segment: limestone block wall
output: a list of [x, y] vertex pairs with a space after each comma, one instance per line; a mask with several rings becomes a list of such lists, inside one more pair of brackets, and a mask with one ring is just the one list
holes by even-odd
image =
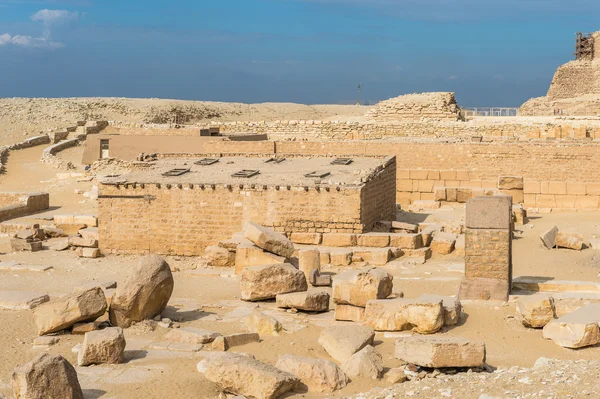
[[50, 139], [48, 135], [40, 135], [42, 136], [37, 136], [26, 139], [24, 141], [14, 144], [6, 146], [0, 146], [0, 173], [4, 171], [4, 166], [3, 164], [10, 151], [18, 150], [35, 146], [49, 143]]
[[365, 116], [377, 120], [444, 120], [455, 121], [460, 120], [460, 110], [457, 104], [454, 93], [446, 92], [435, 92], [431, 93], [408, 94], [380, 102], [370, 111]]
[[364, 186], [323, 187], [267, 186], [259, 184], [211, 185], [186, 185], [176, 186], [149, 184], [99, 185], [99, 241], [103, 252], [124, 253], [152, 253], [178, 255], [200, 255], [206, 246], [212, 245], [241, 230], [244, 222], [253, 221], [283, 232], [336, 232], [361, 233], [370, 230], [373, 217], [381, 215], [391, 218], [391, 205], [393, 196], [376, 203], [363, 204], [362, 200], [385, 190], [383, 184], [393, 184], [386, 191], [394, 193], [394, 170], [392, 165], [389, 172], [374, 177], [373, 187], [363, 194]]
[[600, 59], [592, 61], [572, 61], [559, 67], [556, 72], [551, 83], [547, 96], [549, 100], [551, 100], [580, 97], [588, 95], [600, 95]]
[[60, 158], [56, 156], [56, 154], [66, 149], [79, 145], [79, 141], [76, 137], [75, 139], [64, 140], [52, 145], [48, 147], [43, 150], [42, 155], [41, 162], [51, 165], [55, 168], [60, 169], [66, 170], [75, 169], [74, 165], [69, 161]]
[[0, 222], [14, 218], [20, 217], [47, 209], [49, 208], [49, 193], [17, 193], [11, 192], [9, 193], [0, 193]]

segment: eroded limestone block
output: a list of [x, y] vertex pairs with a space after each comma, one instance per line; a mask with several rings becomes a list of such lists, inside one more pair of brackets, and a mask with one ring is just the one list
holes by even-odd
[[423, 243], [421, 234], [413, 233], [397, 233], [393, 234], [390, 234], [390, 247], [396, 247], [404, 249], [418, 249], [422, 247]]
[[556, 234], [555, 243], [556, 247], [577, 250], [582, 250], [584, 246], [584, 239], [583, 235], [577, 233], [571, 232], [560, 231]]
[[452, 326], [456, 325], [460, 321], [462, 314], [462, 305], [458, 297], [459, 296], [444, 296], [433, 294], [423, 294], [418, 297], [416, 301], [436, 301], [434, 302], [442, 301], [442, 305], [444, 309], [444, 326]]
[[130, 273], [123, 284], [119, 284], [112, 298], [109, 314], [111, 325], [128, 328], [131, 323], [153, 318], [165, 309], [173, 291], [174, 281], [169, 265], [163, 258], [155, 255], [147, 255], [140, 259], [139, 263]]
[[95, 364], [118, 364], [123, 362], [124, 354], [126, 343], [122, 328], [118, 327], [111, 327], [105, 329], [86, 333], [82, 344], [78, 354], [78, 366], [85, 366]]
[[298, 378], [292, 374], [281, 370], [275, 367], [246, 356], [230, 353], [224, 353], [217, 356], [211, 356], [199, 363], [198, 369], [203, 370], [205, 378], [217, 385], [222, 391], [259, 399], [275, 399], [287, 392], [294, 389], [299, 382]]
[[98, 242], [97, 240], [92, 238], [74, 237], [70, 237], [69, 239], [69, 243], [71, 246], [78, 247], [93, 248], [97, 248], [98, 246]]
[[290, 264], [285, 263], [260, 266], [246, 267], [242, 273], [240, 284], [241, 292], [241, 299], [248, 301], [255, 301], [275, 298], [278, 295], [293, 292], [307, 291], [308, 287], [304, 273], [300, 271]]
[[353, 256], [353, 251], [349, 249], [334, 249], [330, 251], [330, 264], [334, 266], [347, 266], [351, 264]]
[[357, 235], [357, 245], [360, 247], [373, 247], [380, 248], [389, 247], [390, 235], [385, 233], [367, 233], [365, 234], [361, 234]]
[[568, 348], [579, 348], [594, 345], [600, 343], [600, 304], [590, 304], [557, 319], [552, 320], [545, 325], [543, 331], [543, 338], [550, 339], [560, 346]]
[[356, 325], [349, 325], [345, 326], [333, 326], [325, 328], [320, 335], [318, 342], [327, 352], [331, 357], [340, 362], [344, 362], [361, 349], [368, 345], [372, 345], [375, 334], [372, 328], [366, 326]]
[[289, 373], [299, 378], [300, 382], [308, 387], [309, 391], [326, 393], [333, 392], [346, 386], [349, 381], [345, 373], [333, 362], [328, 360], [309, 358], [287, 354], [280, 356], [275, 366], [281, 370]]
[[210, 331], [199, 328], [191, 327], [182, 327], [170, 330], [164, 337], [167, 341], [175, 342], [191, 344], [204, 344], [212, 342], [222, 334]]
[[280, 294], [276, 296], [276, 303], [278, 308], [293, 308], [299, 310], [311, 312], [324, 312], [329, 310], [330, 295], [325, 292], [306, 292], [297, 292], [285, 294]]
[[211, 347], [215, 350], [226, 351], [232, 347], [244, 345], [254, 342], [259, 342], [260, 338], [258, 333], [238, 333], [222, 336], [218, 336], [213, 342]]
[[322, 235], [321, 233], [313, 233], [293, 232], [290, 237], [290, 240], [294, 243], [308, 245], [318, 245], [321, 243]]
[[59, 355], [52, 355], [47, 353], [43, 353], [35, 358], [30, 362], [22, 366], [17, 366], [14, 370], [12, 376], [12, 385], [14, 394], [16, 399], [44, 399], [48, 398], [80, 399], [84, 398], [74, 367], [65, 359]]
[[[248, 331], [252, 333], [256, 333], [260, 336], [278, 336], [283, 329], [281, 323], [275, 318], [271, 316], [265, 314], [255, 309], [245, 320]], [[288, 293], [283, 295], [289, 295]]]
[[75, 251], [75, 252], [78, 257], [87, 258], [96, 258], [100, 257], [101, 254], [99, 249], [97, 248], [77, 247]]
[[558, 233], [558, 227], [554, 226], [554, 227], [545, 232], [540, 235], [540, 239], [541, 239], [546, 248], [551, 249], [555, 247], [556, 243], [556, 237]]
[[481, 342], [470, 341], [466, 339], [458, 337], [414, 336], [399, 338], [395, 344], [395, 357], [406, 362], [425, 367], [439, 368], [448, 367], [479, 367], [484, 365], [485, 361], [485, 344]]
[[235, 265], [236, 253], [228, 250], [228, 249], [218, 246], [207, 246], [204, 254], [207, 260], [208, 265], [212, 266], [221, 267], [227, 267]]
[[42, 304], [33, 309], [33, 314], [34, 320], [37, 326], [39, 335], [41, 335], [57, 332], [70, 327], [77, 323], [88, 321], [92, 321], [103, 315], [107, 309], [107, 302], [103, 291], [99, 286], [87, 289], [78, 289], [66, 296]]
[[516, 308], [520, 316], [521, 321], [524, 326], [532, 328], [541, 328], [556, 318], [556, 314], [553, 299], [551, 295], [541, 293], [530, 296], [523, 296], [519, 298]]
[[357, 239], [355, 234], [345, 233], [325, 233], [322, 237], [322, 245], [328, 247], [351, 247], [357, 245]]
[[422, 334], [431, 334], [437, 332], [444, 324], [445, 310], [442, 304], [442, 300], [414, 300], [402, 298], [395, 299], [373, 300], [367, 302], [365, 310], [365, 324], [378, 331], [401, 331], [413, 329]]
[[251, 243], [249, 244], [241, 244], [237, 247], [235, 255], [235, 270], [236, 274], [241, 274], [244, 269], [249, 266], [259, 266], [269, 264], [285, 263], [286, 258], [268, 252], [264, 252], [263, 250]]
[[383, 373], [383, 361], [382, 357], [371, 345], [367, 345], [344, 362], [341, 367], [348, 377], [353, 378], [363, 378], [380, 379]]
[[455, 234], [447, 233], [437, 233], [434, 237], [430, 245], [432, 252], [440, 254], [445, 255], [449, 254], [453, 252], [457, 236]]
[[362, 322], [364, 319], [365, 308], [356, 306], [349, 305], [337, 304], [335, 310], [335, 319], [341, 321], [347, 321]]
[[307, 282], [310, 278], [310, 273], [315, 269], [320, 271], [320, 254], [318, 249], [302, 249], [298, 251], [298, 262], [299, 268], [305, 275]]
[[294, 250], [293, 243], [285, 236], [271, 229], [264, 227], [252, 222], [247, 222], [244, 226], [244, 231], [245, 237], [264, 250], [286, 258], [292, 257]]
[[386, 298], [391, 294], [393, 287], [393, 277], [382, 269], [374, 268], [365, 268], [360, 270], [350, 270], [334, 277], [333, 282], [333, 299], [336, 304], [342, 304], [365, 307], [368, 301], [374, 299], [382, 299]]

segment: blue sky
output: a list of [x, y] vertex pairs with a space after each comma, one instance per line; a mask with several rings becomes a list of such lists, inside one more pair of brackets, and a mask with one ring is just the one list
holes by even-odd
[[359, 0], [69, 0], [0, 0], [0, 97], [45, 97], [90, 96], [145, 97], [251, 102], [349, 103], [355, 100], [357, 82], [362, 83], [362, 99], [375, 101], [407, 93], [429, 91], [455, 91], [460, 104], [467, 106], [517, 106], [529, 98], [544, 95], [557, 66], [572, 59], [575, 32], [600, 30], [600, 1], [596, 0]]

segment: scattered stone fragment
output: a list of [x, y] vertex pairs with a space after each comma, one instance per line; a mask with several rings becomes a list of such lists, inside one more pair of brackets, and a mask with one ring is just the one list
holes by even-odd
[[205, 250], [205, 256], [207, 259], [208, 265], [218, 267], [227, 267], [235, 265], [236, 253], [232, 252], [225, 248], [218, 246], [208, 246]]
[[393, 287], [393, 277], [382, 269], [372, 268], [366, 268], [359, 270], [351, 270], [336, 276], [333, 280], [333, 299], [336, 304], [344, 304], [363, 307], [366, 306], [367, 301], [374, 299], [382, 299], [386, 298], [391, 294]]
[[433, 294], [423, 294], [418, 297], [416, 301], [436, 301], [434, 302], [442, 301], [442, 305], [444, 308], [444, 326], [453, 326], [459, 323], [462, 313], [462, 305], [458, 296], [444, 296]]
[[545, 325], [543, 331], [543, 338], [552, 340], [557, 344], [563, 347], [570, 348], [578, 348], [595, 345], [600, 343], [600, 304], [590, 304], [557, 319], [552, 320]]
[[413, 233], [416, 233], [418, 230], [418, 225], [408, 223], [404, 222], [392, 221], [391, 227], [395, 230], [401, 230]]
[[77, 323], [73, 325], [71, 332], [73, 334], [85, 334], [85, 333], [98, 330], [104, 323], [105, 322], [97, 321], [92, 321], [94, 322], [82, 323]]
[[48, 238], [56, 238], [67, 237], [67, 234], [62, 230], [57, 228], [51, 227], [44, 227], [44, 230]]
[[368, 345], [353, 355], [340, 366], [349, 378], [364, 378], [379, 379], [383, 373], [383, 360], [381, 356], [371, 345]]
[[83, 393], [78, 380], [76, 371], [70, 363], [60, 355], [51, 355], [44, 352], [25, 365], [16, 367], [12, 375], [12, 385], [14, 394], [16, 399], [35, 399], [50, 398], [73, 399], [84, 399]]
[[349, 305], [337, 304], [335, 310], [335, 319], [341, 321], [347, 321], [362, 322], [364, 319], [365, 308], [356, 306]]
[[66, 250], [70, 247], [69, 240], [68, 238], [59, 238], [61, 239], [57, 239], [50, 244], [49, 248], [54, 251], [62, 251]]
[[33, 348], [47, 348], [59, 342], [59, 337], [51, 336], [37, 336], [33, 341]]
[[353, 253], [352, 249], [334, 249], [329, 252], [330, 260], [330, 264], [334, 266], [347, 266], [352, 263]]
[[330, 297], [328, 293], [324, 292], [299, 292], [276, 295], [276, 302], [278, 308], [293, 308], [299, 310], [311, 312], [324, 312], [329, 310], [329, 303]]
[[204, 344], [212, 342], [222, 334], [198, 328], [192, 327], [183, 327], [179, 328], [173, 329], [164, 337], [167, 341], [183, 343], [196, 344]]
[[367, 325], [378, 331], [402, 331], [414, 328], [418, 332], [422, 334], [431, 334], [437, 332], [444, 324], [445, 311], [441, 299], [435, 300], [413, 300], [402, 298], [397, 299], [373, 300], [367, 302], [364, 321]]
[[320, 271], [320, 252], [316, 249], [302, 249], [298, 251], [298, 260], [299, 270], [305, 274], [307, 281], [310, 279], [310, 273], [314, 270]]
[[103, 315], [106, 311], [107, 307], [107, 302], [104, 293], [100, 287], [95, 287], [84, 290], [76, 290], [71, 294], [43, 304], [35, 308], [33, 312], [33, 317], [38, 329], [38, 334], [42, 335], [59, 331], [70, 327], [77, 323], [88, 321], [92, 321]]
[[283, 329], [281, 323], [275, 318], [271, 316], [265, 314], [255, 309], [245, 320], [246, 324], [249, 332], [259, 334], [259, 336], [278, 336]]
[[151, 319], [162, 312], [165, 308], [171, 296], [174, 286], [174, 280], [168, 263], [161, 257], [154, 255], [147, 255], [140, 259], [139, 263], [128, 276], [123, 284], [119, 284], [112, 298], [109, 314], [112, 325], [127, 328], [133, 322], [141, 321], [145, 319]]
[[431, 252], [444, 255], [451, 254], [454, 249], [456, 239], [456, 235], [449, 233], [437, 233], [434, 237], [430, 244]]
[[293, 375], [299, 378], [300, 382], [307, 386], [310, 392], [333, 392], [346, 386], [348, 382], [347, 376], [336, 364], [329, 360], [309, 358], [287, 354], [280, 356], [276, 364], [277, 368]]
[[78, 366], [86, 366], [94, 364], [118, 364], [123, 362], [124, 354], [126, 343], [122, 328], [118, 327], [110, 327], [105, 329], [86, 333], [84, 339], [83, 343], [78, 353]]
[[349, 325], [345, 326], [333, 326], [325, 328], [320, 335], [318, 342], [328, 353], [331, 357], [340, 362], [344, 362], [367, 345], [372, 345], [375, 333], [370, 327], [358, 325]]
[[308, 245], [318, 245], [321, 243], [322, 233], [314, 233], [292, 232], [290, 238], [290, 240], [294, 243]]
[[49, 301], [50, 297], [46, 294], [23, 291], [0, 291], [0, 308], [15, 310], [29, 310]]
[[269, 265], [248, 267], [244, 269], [241, 278], [240, 286], [241, 290], [241, 299], [248, 301], [255, 301], [275, 298], [279, 294], [302, 291], [306, 291], [308, 287], [304, 273], [300, 271], [290, 264], [275, 264]]
[[78, 247], [93, 248], [97, 248], [98, 246], [98, 242], [96, 239], [90, 238], [86, 238], [74, 236], [69, 238], [69, 244], [72, 246]]
[[390, 235], [390, 247], [396, 247], [404, 249], [418, 249], [422, 247], [423, 243], [421, 234], [411, 233], [397, 233]]
[[388, 383], [395, 384], [402, 383], [408, 381], [408, 378], [405, 372], [404, 368], [391, 368], [386, 374]]
[[32, 241], [15, 238], [10, 240], [12, 252], [20, 252], [24, 251], [29, 252], [33, 252], [42, 251], [43, 247], [42, 241]]
[[203, 349], [203, 344], [195, 344], [178, 342], [162, 341], [154, 342], [149, 345], [149, 349], [162, 350], [176, 352], [180, 352], [193, 353], [198, 352]]
[[97, 258], [101, 256], [101, 251], [97, 248], [96, 248], [77, 247], [75, 251], [76, 255], [83, 258]]
[[318, 287], [327, 286], [331, 286], [332, 282], [332, 278], [331, 275], [321, 275], [319, 270], [314, 269], [310, 272], [309, 277], [309, 281], [312, 286]]
[[558, 229], [555, 225], [554, 227], [540, 235], [540, 238], [546, 247], [546, 248], [551, 249], [555, 247], [556, 243], [556, 238], [558, 233]]
[[286, 262], [286, 258], [267, 252], [265, 252], [260, 248], [251, 243], [247, 244], [242, 244], [237, 247], [235, 257], [235, 270], [236, 274], [241, 274], [244, 269], [249, 266], [258, 266], [272, 264], [281, 264]]
[[98, 240], [98, 228], [96, 227], [87, 227], [89, 228], [82, 229], [77, 232], [81, 235], [82, 239], [93, 240]]
[[252, 222], [247, 222], [244, 226], [244, 231], [245, 237], [264, 250], [280, 256], [288, 258], [292, 256], [294, 251], [293, 243], [283, 235], [271, 229], [264, 227]]
[[79, 234], [79, 231], [88, 227], [86, 224], [76, 224], [72, 223], [68, 224], [56, 224], [56, 222], [55, 221], [56, 227], [57, 229], [62, 230], [64, 234], [68, 236], [70, 235]]
[[249, 357], [238, 354], [227, 353], [209, 357], [200, 362], [198, 369], [203, 370], [205, 378], [214, 383], [223, 391], [252, 398], [263, 399], [274, 399], [295, 388], [299, 381], [297, 377], [287, 372]]
[[458, 256], [465, 256], [466, 239], [465, 235], [461, 235], [459, 236], [458, 236], [455, 242], [455, 247], [454, 254]]
[[211, 347], [215, 350], [226, 351], [231, 347], [244, 345], [253, 342], [259, 342], [260, 340], [259, 334], [255, 333], [239, 333], [223, 336], [216, 337]]
[[484, 365], [485, 361], [485, 344], [482, 342], [475, 342], [459, 337], [414, 336], [399, 338], [395, 344], [395, 357], [408, 363], [411, 363], [423, 367], [439, 368], [450, 367], [479, 367]]
[[532, 328], [542, 328], [552, 320], [556, 318], [556, 314], [553, 297], [547, 294], [540, 293], [530, 296], [521, 296], [518, 301], [516, 306], [517, 312], [519, 312], [521, 321], [524, 326]]
[[577, 233], [560, 231], [556, 234], [555, 243], [556, 247], [577, 250], [582, 250], [584, 246], [584, 239], [583, 235]]

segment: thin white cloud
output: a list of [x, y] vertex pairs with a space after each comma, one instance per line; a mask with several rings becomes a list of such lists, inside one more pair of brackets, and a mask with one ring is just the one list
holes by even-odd
[[31, 21], [41, 22], [48, 26], [61, 24], [72, 21], [77, 21], [79, 18], [79, 12], [72, 12], [65, 10], [57, 10], [41, 9], [31, 16]]
[[43, 48], [49, 48], [54, 49], [64, 47], [64, 44], [58, 42], [50, 41], [43, 37], [35, 37], [23, 35], [16, 35], [12, 36], [7, 33], [0, 35], [0, 46], [11, 45], [24, 47]]

